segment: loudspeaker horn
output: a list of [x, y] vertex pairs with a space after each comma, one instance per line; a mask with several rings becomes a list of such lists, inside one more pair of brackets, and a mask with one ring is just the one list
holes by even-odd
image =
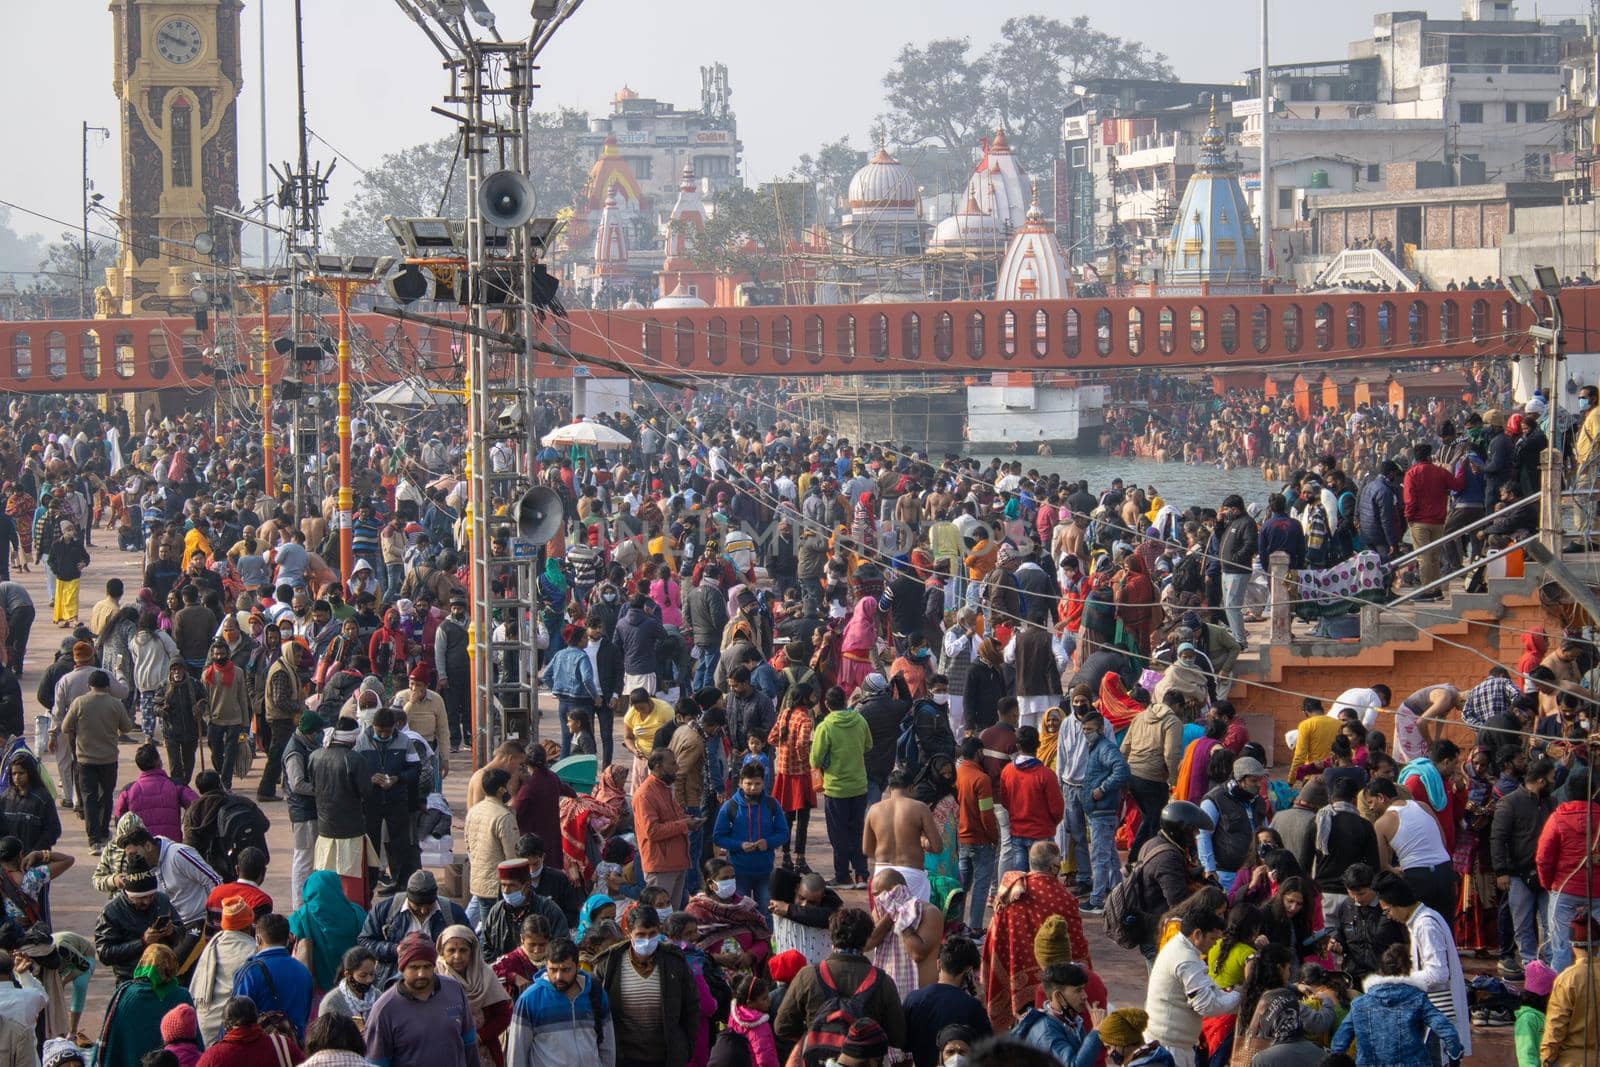
[[564, 510], [560, 495], [546, 487], [534, 487], [517, 500], [511, 512], [516, 525], [517, 537], [536, 543], [548, 542], [560, 529], [564, 518]]
[[516, 171], [502, 170], [489, 175], [480, 186], [478, 193], [478, 206], [486, 224], [503, 229], [512, 229], [523, 225], [533, 218], [535, 207], [535, 191], [527, 178]]

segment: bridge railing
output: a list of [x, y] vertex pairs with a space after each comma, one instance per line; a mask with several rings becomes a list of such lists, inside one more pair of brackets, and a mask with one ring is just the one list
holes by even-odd
[[[1028, 301], [600, 311], [576, 309], [539, 327], [540, 338], [640, 369], [676, 374], [684, 378], [765, 375], [983, 373], [995, 371], [1258, 367], [1365, 360], [1469, 359], [1524, 351], [1531, 315], [1502, 291], [1463, 292], [1175, 296]], [[106, 392], [210, 386], [214, 361], [206, 353], [214, 341], [185, 318], [0, 322], [0, 391]], [[365, 314], [352, 316], [358, 379], [383, 384], [414, 373], [442, 381], [460, 379], [460, 337], [452, 331]], [[1600, 330], [1600, 288], [1583, 288], [1562, 294], [1572, 349], [1587, 341], [1591, 317]], [[259, 322], [234, 335], [243, 384], [259, 384]], [[567, 377], [571, 364], [560, 358], [539, 360], [540, 376]], [[273, 337], [285, 327], [278, 318], [268, 328]], [[272, 373], [280, 379], [284, 368], [274, 356]], [[494, 358], [502, 365], [515, 355], [503, 352]]]

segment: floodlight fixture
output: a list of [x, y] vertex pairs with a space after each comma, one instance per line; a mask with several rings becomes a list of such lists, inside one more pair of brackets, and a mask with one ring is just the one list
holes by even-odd
[[443, 217], [406, 217], [386, 216], [383, 221], [408, 257], [435, 250], [446, 250], [459, 247], [451, 220]]
[[534, 20], [543, 20], [555, 17], [559, 12], [561, 5], [561, 0], [533, 0], [530, 12]]
[[1558, 272], [1554, 267], [1535, 265], [1535, 279], [1538, 286], [1545, 294], [1553, 298], [1559, 295], [1561, 288]]
[[467, 12], [474, 21], [483, 28], [492, 32], [495, 28], [496, 20], [493, 12], [484, 0], [466, 0], [466, 5]]
[[1521, 305], [1531, 307], [1532, 303], [1531, 290], [1525, 278], [1519, 274], [1513, 274], [1506, 278], [1507, 287], [1512, 297]]

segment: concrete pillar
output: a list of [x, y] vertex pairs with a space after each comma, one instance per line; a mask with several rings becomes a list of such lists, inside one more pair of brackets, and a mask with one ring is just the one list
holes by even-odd
[[1291, 638], [1291, 615], [1287, 577], [1289, 567], [1287, 554], [1280, 551], [1272, 553], [1268, 564], [1269, 582], [1269, 630], [1268, 645], [1287, 645]]

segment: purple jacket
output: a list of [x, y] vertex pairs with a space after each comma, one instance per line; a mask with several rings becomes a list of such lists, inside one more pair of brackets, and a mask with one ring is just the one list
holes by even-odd
[[143, 772], [118, 794], [113, 811], [113, 818], [119, 818], [130, 810], [141, 818], [152, 835], [166, 837], [175, 841], [183, 841], [182, 811], [199, 798], [193, 790], [172, 780], [162, 768]]

